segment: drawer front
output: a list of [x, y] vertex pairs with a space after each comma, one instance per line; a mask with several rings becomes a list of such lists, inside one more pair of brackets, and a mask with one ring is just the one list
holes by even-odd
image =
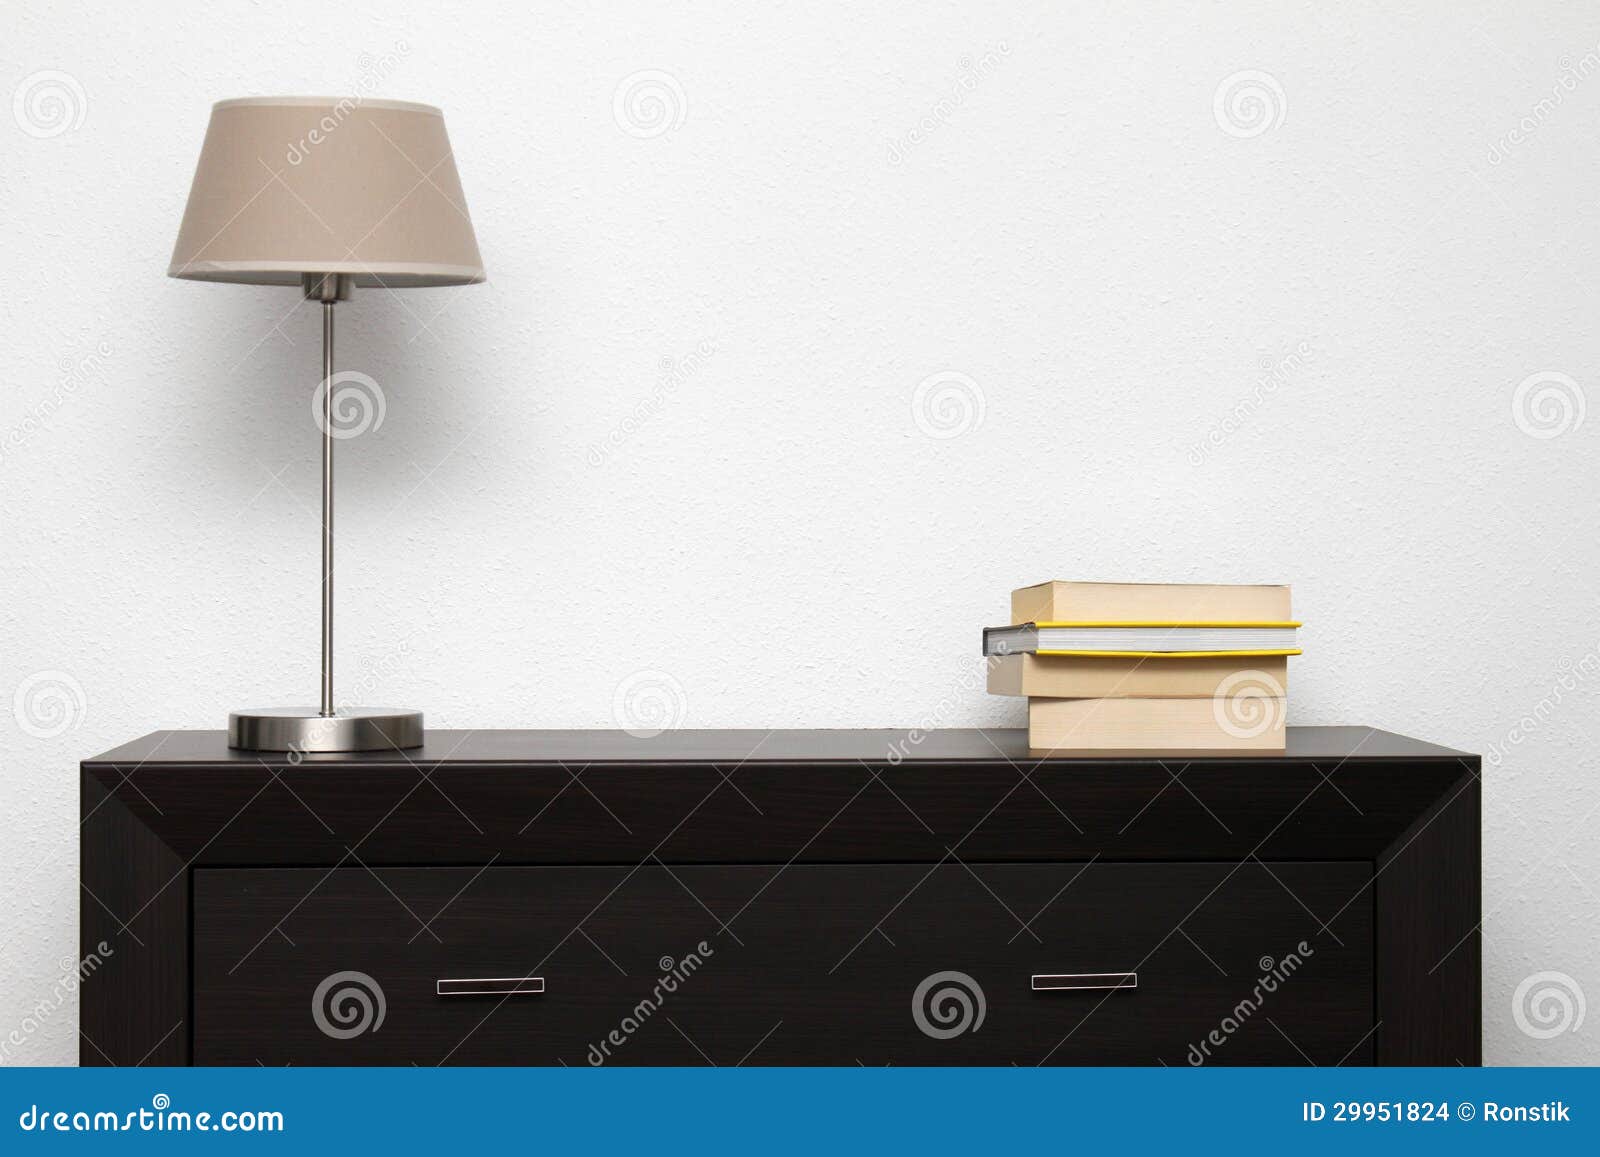
[[1358, 862], [1261, 864], [1246, 864], [810, 865], [471, 868], [207, 869], [194, 872], [194, 1057], [201, 1064], [1238, 1064], [1371, 1063], [1373, 994], [1370, 865]]

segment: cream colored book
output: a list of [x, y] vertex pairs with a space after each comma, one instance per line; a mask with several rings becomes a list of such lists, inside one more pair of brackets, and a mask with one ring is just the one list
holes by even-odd
[[1054, 581], [1014, 590], [1011, 597], [1011, 620], [1013, 624], [1056, 622], [1275, 622], [1292, 620], [1290, 587], [1282, 585], [1208, 584], [1157, 584]]
[[1226, 683], [1246, 670], [1254, 671], [1264, 687], [1276, 687], [1278, 696], [1286, 693], [1288, 661], [1284, 656], [1191, 658], [1180, 662], [1141, 658], [1071, 657], [1016, 654], [989, 660], [987, 687], [990, 694], [1032, 697], [1067, 698], [1210, 698], [1223, 692]]
[[1029, 700], [1029, 748], [1067, 753], [1111, 752], [1173, 754], [1283, 751], [1286, 743], [1286, 700], [1239, 693], [1211, 699], [1194, 698], [1138, 699], [1121, 698], [1073, 699], [1034, 698]]

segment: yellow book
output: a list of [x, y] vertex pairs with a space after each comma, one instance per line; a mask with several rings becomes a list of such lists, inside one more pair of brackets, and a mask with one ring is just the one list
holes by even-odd
[[1094, 621], [1040, 621], [983, 630], [983, 653], [988, 657], [1018, 654], [1153, 658], [1250, 657], [1299, 655], [1296, 621], [1167, 621]]

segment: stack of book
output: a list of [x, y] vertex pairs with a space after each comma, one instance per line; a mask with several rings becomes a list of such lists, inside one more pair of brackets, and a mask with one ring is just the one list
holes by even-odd
[[1300, 654], [1287, 585], [1134, 584], [1055, 581], [1015, 590], [1011, 598], [1011, 625], [983, 631], [990, 693], [1027, 697], [1031, 749], [1089, 753], [1109, 751], [1169, 753], [1284, 750], [1288, 656]]

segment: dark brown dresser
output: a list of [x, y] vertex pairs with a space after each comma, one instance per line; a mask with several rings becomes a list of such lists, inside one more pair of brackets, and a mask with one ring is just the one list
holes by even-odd
[[222, 732], [156, 732], [82, 764], [81, 943], [98, 962], [81, 986], [82, 1064], [930, 1065], [1480, 1064], [1480, 758], [1366, 727], [1290, 728], [1287, 752], [1270, 756], [1055, 758], [1028, 752], [1022, 731], [670, 731], [648, 738], [603, 731], [432, 731], [416, 751], [299, 757], [229, 751]]

